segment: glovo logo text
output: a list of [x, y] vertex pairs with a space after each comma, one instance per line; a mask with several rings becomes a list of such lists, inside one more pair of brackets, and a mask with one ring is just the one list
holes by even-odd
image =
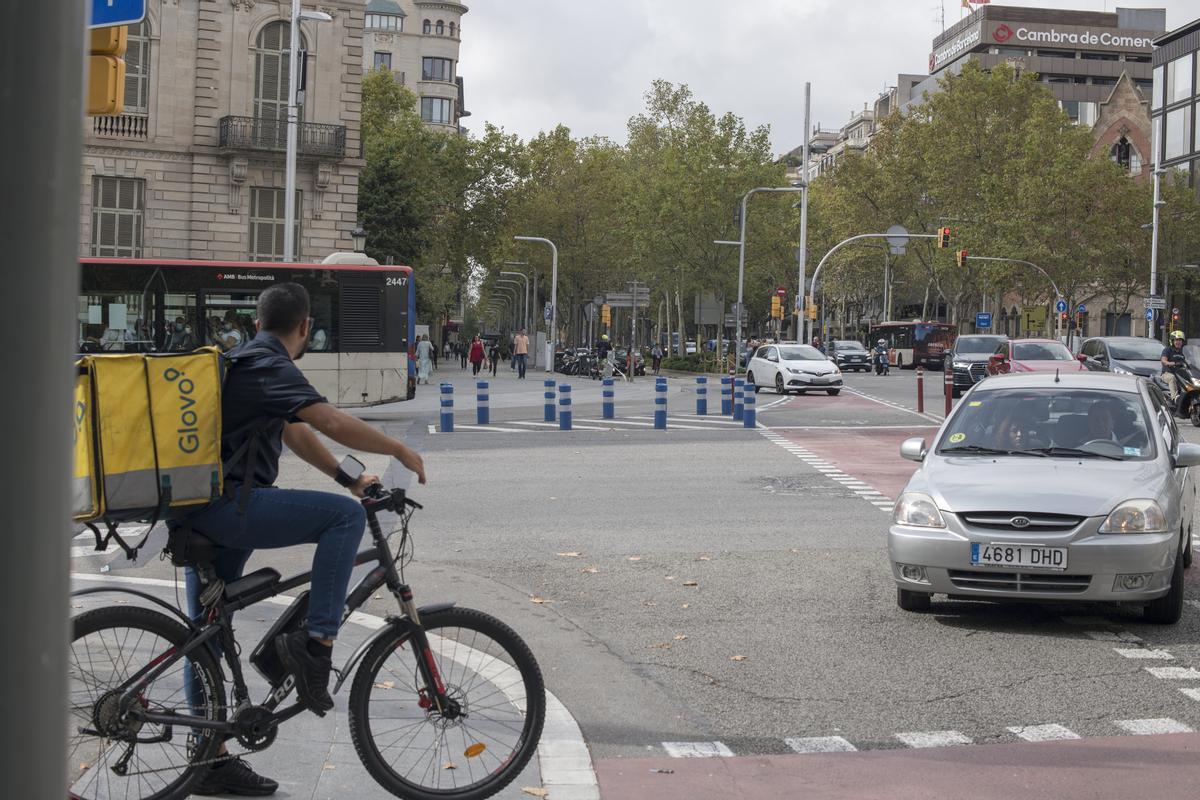
[[177, 430], [178, 435], [177, 444], [181, 452], [190, 454], [195, 452], [200, 444], [198, 422], [198, 413], [192, 408], [197, 404], [193, 395], [195, 387], [192, 380], [185, 377], [185, 373], [171, 367], [164, 371], [163, 376], [167, 381], [174, 383], [178, 392], [180, 426]]

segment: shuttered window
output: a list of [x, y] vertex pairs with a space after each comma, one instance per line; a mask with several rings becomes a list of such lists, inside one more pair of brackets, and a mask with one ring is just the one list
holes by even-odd
[[91, 247], [91, 255], [102, 257], [126, 257], [137, 258], [142, 256], [145, 181], [140, 179], [95, 176], [93, 182]]
[[365, 352], [382, 350], [384, 345], [384, 321], [383, 317], [384, 297], [384, 288], [377, 284], [342, 283], [340, 295], [340, 325], [339, 348], [340, 352]]
[[[282, 261], [284, 251], [285, 189], [252, 187], [250, 194], [250, 259], [254, 261]], [[298, 258], [300, 252], [300, 216], [302, 193], [296, 190], [296, 217], [293, 229], [295, 254]]]
[[[289, 89], [289, 64], [290, 26], [287, 22], [277, 21], [267, 25], [257, 36], [255, 52], [255, 90], [253, 106], [253, 115], [256, 120], [256, 141], [264, 143], [274, 142], [281, 148], [286, 145], [287, 108]], [[304, 114], [303, 105], [298, 105], [298, 119], [303, 122]], [[305, 47], [301, 36], [301, 50]], [[314, 76], [310, 73], [310, 82]]]
[[124, 106], [124, 114], [143, 116], [148, 115], [148, 104], [150, 69], [150, 42], [148, 24], [144, 21], [128, 27], [127, 48], [124, 57], [126, 68]]

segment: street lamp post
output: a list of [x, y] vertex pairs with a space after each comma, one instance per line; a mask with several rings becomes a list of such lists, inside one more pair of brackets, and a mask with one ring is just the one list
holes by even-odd
[[802, 176], [801, 182], [803, 189], [801, 196], [799, 245], [797, 254], [798, 264], [798, 288], [796, 300], [796, 340], [802, 342], [806, 341], [805, 333], [806, 317], [803, 313], [806, 298], [805, 285], [807, 254], [807, 230], [809, 167], [810, 149], [810, 115], [811, 83], [805, 82], [805, 107]]
[[359, 221], [352, 233], [353, 244], [355, 252], [364, 252], [367, 238], [367, 232], [363, 227], [361, 221]]
[[551, 240], [541, 237], [515, 236], [514, 240], [518, 241], [539, 242], [547, 245], [551, 248], [552, 256], [552, 281], [550, 303], [551, 312], [549, 321], [551, 326], [548, 338], [547, 347], [546, 372], [549, 373], [553, 371], [554, 353], [556, 348], [557, 332], [557, 286], [558, 250], [556, 246]]
[[[502, 270], [499, 274], [502, 276], [516, 276], [521, 278], [524, 282], [525, 291], [524, 300], [523, 327], [528, 330], [529, 324], [529, 292], [530, 286], [528, 276], [522, 272], [514, 271], [506, 271]], [[506, 262], [507, 265], [512, 262]]]
[[[528, 290], [527, 279], [525, 279], [526, 285], [524, 291], [524, 303], [521, 302], [522, 296], [521, 284], [511, 278], [500, 277], [496, 280], [496, 284], [500, 286], [512, 286], [517, 294], [517, 309], [516, 323], [518, 328], [522, 326], [522, 320], [527, 317], [528, 309]], [[516, 275], [522, 278], [526, 278], [523, 274], [510, 272], [501, 271], [499, 275]]]
[[315, 21], [331, 22], [332, 18], [329, 14], [317, 11], [302, 11], [300, 0], [292, 0], [290, 18], [289, 75], [287, 115], [287, 136], [285, 174], [285, 201], [284, 262], [295, 261], [295, 242], [294, 235], [296, 215], [295, 199], [298, 128], [298, 54], [300, 42], [300, 20], [305, 19]]
[[[509, 313], [510, 322], [515, 322], [518, 317], [519, 307], [519, 292], [515, 286], [497, 282], [494, 286], [494, 290], [505, 293], [502, 295], [509, 304], [510, 302]], [[510, 299], [509, 291], [512, 294]]]
[[[1050, 283], [1054, 291], [1056, 300], [1063, 297], [1056, 283], [1053, 279], [1043, 268], [1032, 262], [1025, 260], [1012, 258], [972, 256], [967, 255], [965, 260], [972, 261], [999, 262], [1013, 263], [1024, 265], [1034, 269], [1044, 276]], [[1056, 338], [1060, 338], [1060, 313], [1056, 309], [1055, 314], [1055, 332]]]

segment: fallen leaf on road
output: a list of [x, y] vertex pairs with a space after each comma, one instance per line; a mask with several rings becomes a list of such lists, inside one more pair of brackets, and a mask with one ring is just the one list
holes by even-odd
[[382, 595], [381, 594], [377, 594], [373, 596], [373, 599], [378, 600], [382, 599]]
[[394, 688], [395, 684], [393, 681], [384, 681], [373, 684], [375, 688], [384, 689], [390, 689]]
[[673, 638], [677, 641], [681, 641], [685, 640], [689, 637], [688, 636], [684, 634], [678, 634]]
[[685, 609], [689, 608], [689, 604], [685, 603], [681, 605], [681, 609]]
[[443, 770], [452, 770], [457, 769], [457, 766], [452, 762], [446, 762], [443, 766]]
[[323, 770], [334, 770], [336, 769], [336, 765], [331, 763], [325, 763], [323, 766]]
[[589, 566], [591, 567], [586, 567], [579, 570], [584, 573], [594, 574], [599, 572], [598, 568], [593, 566]]
[[698, 586], [698, 582], [694, 580], [683, 581], [682, 585], [686, 587], [693, 587]]
[[561, 557], [576, 558], [581, 556], [580, 552], [573, 551], [569, 552], [560, 552], [556, 554]]
[[672, 645], [670, 642], [661, 642], [653, 644], [653, 648], [662, 649], [670, 649]]
[[706, 555], [702, 555], [697, 558], [697, 560], [702, 561], [711, 561], [711, 557]]
[[549, 791], [543, 788], [527, 787], [522, 787], [522, 793], [532, 796], [544, 798], [549, 796]]
[[664, 774], [674, 774], [674, 769], [654, 768], [649, 770], [651, 773]]
[[731, 661], [739, 662], [747, 660], [747, 656], [738, 654], [740, 655], [734, 655], [730, 657]]
[[634, 562], [642, 560], [642, 556], [631, 556], [627, 559]]
[[652, 601], [643, 601], [643, 605], [647, 607], [652, 607], [657, 605], [656, 602]]
[[538, 604], [544, 604], [550, 602], [550, 601], [546, 599], [539, 596], [531, 596], [530, 598], [531, 602]]
[[676, 576], [665, 576], [665, 580], [672, 581], [676, 579]]

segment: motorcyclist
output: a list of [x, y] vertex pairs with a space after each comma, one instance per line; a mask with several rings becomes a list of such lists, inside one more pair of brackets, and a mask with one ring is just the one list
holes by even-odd
[[596, 346], [597, 358], [600, 364], [602, 371], [604, 377], [612, 377], [612, 368], [609, 359], [609, 354], [611, 350], [611, 345], [608, 334], [603, 334]]
[[1176, 403], [1179, 394], [1181, 373], [1186, 369], [1186, 361], [1182, 351], [1187, 339], [1182, 331], [1177, 330], [1170, 333], [1170, 345], [1163, 349], [1160, 360], [1162, 365], [1162, 377], [1168, 388], [1171, 401]]
[[887, 343], [884, 338], [879, 338], [872, 350], [874, 359], [877, 366], [881, 366], [883, 371], [887, 372], [890, 366]]

